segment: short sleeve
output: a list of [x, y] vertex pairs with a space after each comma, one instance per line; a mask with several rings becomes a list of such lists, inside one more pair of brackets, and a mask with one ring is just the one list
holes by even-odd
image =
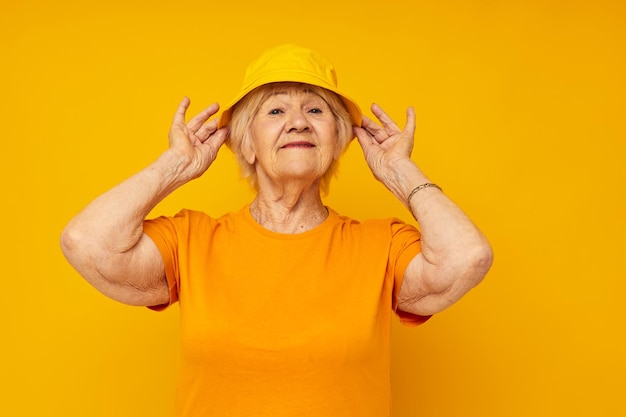
[[393, 290], [392, 307], [402, 324], [411, 327], [419, 325], [428, 320], [432, 316], [422, 316], [398, 310], [398, 297], [406, 269], [415, 256], [421, 252], [421, 233], [413, 226], [394, 219], [391, 224], [391, 230], [392, 236], [389, 257], [389, 273], [392, 273], [394, 281]]
[[180, 280], [178, 259], [179, 255], [178, 244], [179, 238], [180, 222], [184, 223], [185, 215], [183, 211], [174, 217], [167, 217], [163, 216], [153, 219], [145, 220], [143, 224], [144, 233], [155, 243], [163, 259], [170, 297], [169, 303], [161, 305], [147, 307], [153, 310], [159, 311], [163, 310], [172, 304], [178, 301], [178, 289]]

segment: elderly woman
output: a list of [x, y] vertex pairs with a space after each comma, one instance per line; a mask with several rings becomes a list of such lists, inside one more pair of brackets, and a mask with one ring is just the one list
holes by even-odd
[[[484, 236], [452, 201], [411, 160], [415, 119], [413, 110], [408, 108], [406, 125], [402, 130], [376, 104], [370, 108], [381, 125], [363, 116], [355, 102], [337, 89], [334, 68], [324, 57], [308, 49], [287, 44], [268, 51], [249, 66], [241, 92], [219, 118], [210, 120], [218, 111], [217, 103], [185, 122], [189, 100], [185, 98], [176, 111], [169, 136], [171, 146], [149, 167], [94, 200], [68, 224], [62, 236], [62, 248], [69, 262], [98, 290], [117, 301], [159, 310], [179, 301], [181, 326], [181, 357], [176, 410], [178, 416], [386, 416], [390, 415], [389, 336], [393, 311], [406, 325], [416, 325], [455, 302], [483, 279], [491, 264], [491, 248]], [[412, 213], [421, 230], [395, 219], [355, 221], [325, 206], [322, 199], [340, 156], [355, 135], [372, 172]], [[257, 191], [252, 203], [216, 219], [198, 211], [183, 210], [174, 216], [145, 220], [152, 208], [175, 189], [204, 173], [212, 164], [224, 142], [236, 153], [243, 173]]]

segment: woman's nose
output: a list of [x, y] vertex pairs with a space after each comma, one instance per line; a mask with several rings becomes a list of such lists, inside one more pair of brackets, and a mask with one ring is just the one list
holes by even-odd
[[309, 121], [304, 112], [300, 110], [293, 110], [288, 113], [288, 116], [286, 126], [286, 130], [289, 132], [297, 132], [306, 131], [310, 129]]

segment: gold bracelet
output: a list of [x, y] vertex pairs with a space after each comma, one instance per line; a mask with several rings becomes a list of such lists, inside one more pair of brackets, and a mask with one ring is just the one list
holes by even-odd
[[419, 191], [425, 188], [434, 187], [440, 190], [441, 191], [443, 191], [441, 187], [436, 184], [432, 183], [424, 183], [414, 188], [409, 194], [407, 198], [407, 205], [411, 206], [410, 205], [410, 201], [413, 196]]

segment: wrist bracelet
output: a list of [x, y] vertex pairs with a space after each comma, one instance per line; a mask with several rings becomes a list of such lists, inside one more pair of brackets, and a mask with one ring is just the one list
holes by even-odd
[[432, 183], [424, 183], [414, 188], [409, 194], [407, 198], [407, 205], [411, 206], [410, 205], [410, 201], [413, 196], [419, 191], [426, 188], [433, 187], [437, 188], [441, 191], [443, 191], [441, 187], [436, 184]]

